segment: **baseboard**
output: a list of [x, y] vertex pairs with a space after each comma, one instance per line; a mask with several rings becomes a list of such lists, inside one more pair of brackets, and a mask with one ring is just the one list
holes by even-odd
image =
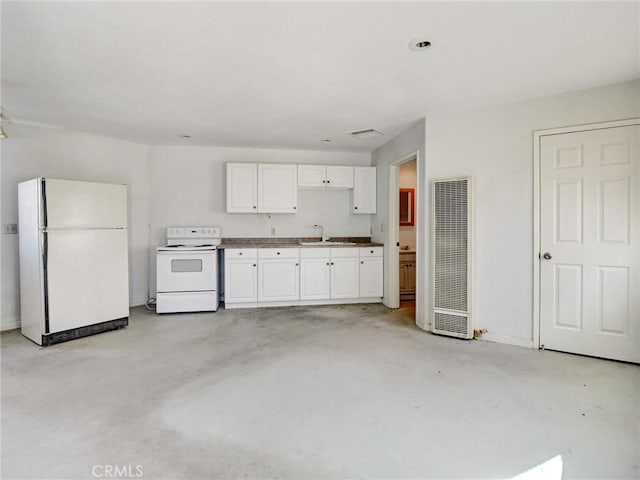
[[533, 348], [533, 339], [523, 339], [509, 336], [505, 335], [494, 334], [490, 332], [486, 332], [478, 339], [497, 343], [501, 343], [506, 344], [523, 347], [529, 348]]
[[228, 310], [230, 309], [249, 308], [276, 307], [302, 306], [325, 305], [365, 304], [372, 303], [381, 303], [381, 297], [363, 297], [361, 298], [331, 299], [319, 300], [301, 300], [277, 302], [253, 302], [231, 303], [224, 303], [224, 308]]
[[0, 324], [0, 331], [6, 331], [20, 328], [21, 322], [20, 324], [20, 319], [17, 317], [6, 317], [8, 318], [3, 318]]

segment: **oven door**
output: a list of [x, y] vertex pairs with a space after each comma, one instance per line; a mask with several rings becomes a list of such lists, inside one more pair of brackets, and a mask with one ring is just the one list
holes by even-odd
[[157, 292], [164, 292], [212, 291], [217, 289], [217, 276], [216, 251], [205, 250], [201, 251], [187, 251], [183, 252], [177, 251], [157, 251]]

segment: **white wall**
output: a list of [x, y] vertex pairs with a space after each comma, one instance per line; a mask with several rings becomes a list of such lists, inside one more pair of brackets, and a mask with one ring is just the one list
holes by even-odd
[[[17, 183], [40, 176], [67, 179], [128, 184], [129, 201], [128, 210], [129, 233], [130, 301], [132, 305], [140, 305], [146, 301], [148, 289], [148, 257], [149, 192], [148, 185], [148, 147], [118, 140], [72, 131], [27, 127], [13, 124], [6, 126], [10, 137], [0, 142], [2, 153], [1, 200], [1, 224], [17, 223], [18, 216], [17, 193]], [[2, 302], [1, 329], [19, 327], [19, 286], [18, 235], [3, 234], [1, 249]]]
[[[401, 164], [399, 170], [399, 188], [411, 188], [415, 191], [417, 187], [417, 180], [416, 161], [414, 160]], [[412, 249], [415, 249], [416, 243], [416, 234], [415, 221], [413, 226], [399, 226], [399, 239], [401, 248], [408, 246]]]
[[[397, 195], [397, 191], [390, 192], [389, 170], [392, 163], [405, 158], [417, 152], [417, 176], [419, 187], [416, 191], [416, 202], [419, 206], [418, 211], [426, 212], [423, 208], [424, 199], [428, 194], [428, 190], [424, 180], [425, 168], [425, 125], [424, 118], [374, 151], [371, 156], [372, 164], [377, 166], [377, 214], [372, 217], [373, 240], [385, 244], [385, 255], [384, 304], [390, 304], [390, 277], [389, 272], [397, 270], [397, 264], [392, 271], [391, 263], [398, 260], [389, 253], [397, 247], [391, 244], [389, 238], [389, 229], [397, 227], [389, 225], [389, 200], [390, 194]], [[417, 242], [416, 301], [416, 324], [422, 328], [427, 328], [425, 287], [428, 268], [429, 255], [425, 248], [425, 229], [428, 225], [427, 217], [420, 212], [416, 218], [416, 229], [419, 233]]]
[[640, 83], [635, 82], [481, 109], [426, 118], [426, 159], [428, 179], [468, 175], [473, 176], [475, 191], [475, 276], [474, 329], [485, 328], [489, 331], [483, 338], [521, 345], [532, 345], [533, 197], [533, 130], [629, 118], [640, 116]]
[[[298, 190], [297, 214], [226, 214], [226, 186], [225, 163], [231, 162], [280, 163], [299, 164], [370, 165], [370, 155], [366, 153], [356, 153], [269, 149], [214, 147], [150, 147], [151, 220], [151, 250], [165, 243], [166, 228], [170, 226], [211, 225], [222, 227], [222, 237], [270, 237], [272, 227], [277, 237], [319, 236], [319, 232], [312, 228], [312, 224], [322, 224], [328, 236], [370, 236], [371, 215], [354, 215], [350, 213], [349, 191]], [[150, 271], [150, 290], [155, 293], [155, 272], [153, 267]], [[156, 261], [152, 252], [151, 263]]]

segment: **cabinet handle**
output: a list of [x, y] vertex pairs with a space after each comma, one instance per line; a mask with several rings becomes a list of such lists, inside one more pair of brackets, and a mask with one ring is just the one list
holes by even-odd
[[254, 264], [251, 266], [255, 267], [258, 265]]
[[277, 252], [277, 255], [280, 255], [280, 252]]
[[356, 206], [353, 208], [356, 210], [359, 208]]
[[325, 264], [328, 266], [330, 266], [330, 263], [328, 262]]
[[239, 252], [238, 254], [239, 256], [243, 255], [243, 252]]
[[332, 261], [331, 263], [332, 267], [334, 264]]
[[256, 209], [257, 207], [258, 206], [253, 206], [253, 209]]
[[330, 180], [327, 180], [327, 184], [331, 183], [330, 182]]
[[361, 261], [361, 264], [364, 264], [364, 261]]
[[299, 266], [299, 263], [296, 263], [295, 266]]
[[373, 254], [375, 252], [372, 250], [369, 252]]
[[322, 183], [326, 183], [326, 180], [322, 180]]

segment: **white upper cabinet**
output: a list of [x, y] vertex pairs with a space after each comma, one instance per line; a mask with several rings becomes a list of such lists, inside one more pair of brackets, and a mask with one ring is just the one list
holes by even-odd
[[256, 213], [258, 210], [257, 195], [257, 165], [248, 163], [227, 163], [227, 212], [232, 213]]
[[285, 164], [258, 164], [258, 212], [265, 213], [297, 213], [297, 165]]
[[354, 187], [354, 167], [346, 166], [326, 166], [327, 176], [327, 186], [330, 188], [344, 188], [349, 189]]
[[297, 166], [289, 164], [263, 164], [241, 163], [227, 163], [227, 213], [297, 213]]
[[354, 167], [348, 166], [302, 165], [298, 165], [298, 188], [333, 188], [348, 189], [353, 188]]
[[352, 194], [352, 213], [359, 214], [376, 214], [376, 167], [354, 167], [354, 188]]
[[298, 188], [323, 188], [326, 184], [326, 166], [322, 165], [298, 165]]

